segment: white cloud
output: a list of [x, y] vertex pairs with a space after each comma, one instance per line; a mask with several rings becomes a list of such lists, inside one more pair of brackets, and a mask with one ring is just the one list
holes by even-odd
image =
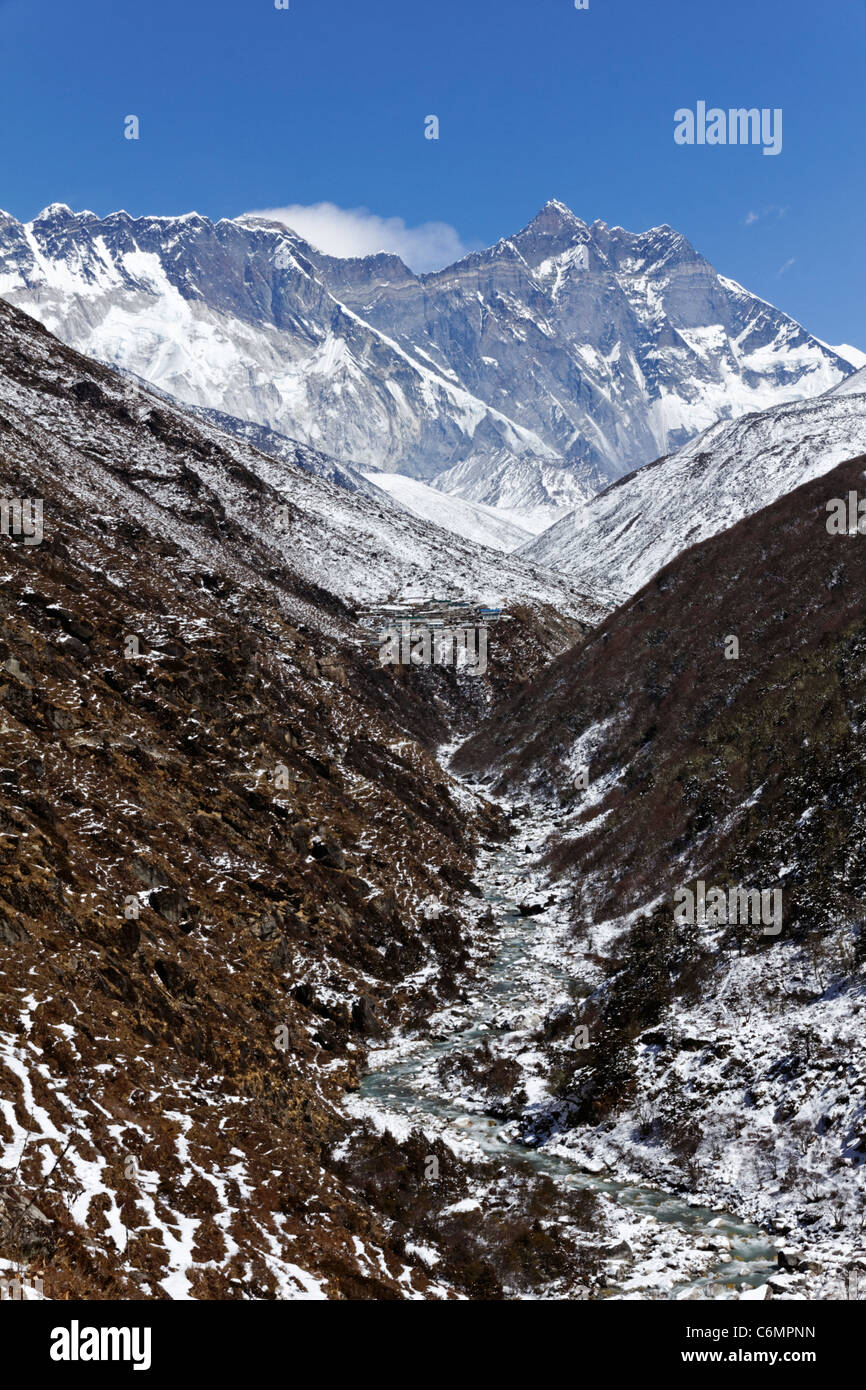
[[783, 219], [787, 214], [790, 208], [776, 205], [771, 205], [759, 211], [750, 210], [746, 216], [743, 225], [747, 226], [751, 226], [760, 221], [771, 219]]
[[783, 275], [794, 266], [796, 262], [796, 258], [790, 258], [780, 267], [777, 273], [780, 277]]
[[455, 228], [445, 222], [427, 222], [411, 228], [399, 217], [383, 218], [364, 208], [344, 209], [330, 203], [321, 203], [310, 206], [296, 205], [252, 211], [245, 215], [265, 218], [284, 223], [322, 252], [341, 258], [364, 256], [384, 251], [399, 255], [411, 269], [418, 273], [441, 268], [458, 260], [473, 248], [463, 242]]

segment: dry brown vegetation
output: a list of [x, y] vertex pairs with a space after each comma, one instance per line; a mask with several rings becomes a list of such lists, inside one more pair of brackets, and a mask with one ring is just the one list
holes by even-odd
[[[192, 1247], [188, 1291], [206, 1298], [268, 1298], [299, 1285], [289, 1271], [279, 1286], [273, 1270], [293, 1265], [318, 1279], [331, 1297], [404, 1297], [406, 1264], [415, 1289], [428, 1287], [424, 1266], [394, 1246], [388, 1217], [345, 1183], [329, 1154], [350, 1129], [339, 1100], [357, 1082], [370, 1038], [452, 996], [466, 960], [463, 897], [470, 884], [475, 839], [502, 833], [496, 815], [466, 816], [431, 754], [462, 705], [446, 675], [434, 699], [422, 680], [398, 679], [371, 660], [344, 605], [283, 564], [277, 565], [260, 528], [238, 520], [267, 500], [268, 487], [182, 414], [142, 394], [131, 408], [116, 377], [61, 346], [31, 320], [0, 303], [0, 495], [45, 498], [46, 540], [37, 548], [0, 537], [0, 1146], [7, 1154], [0, 1192], [0, 1258], [36, 1263], [51, 1298], [166, 1297], [185, 1228]], [[550, 617], [536, 634], [528, 611], [513, 624], [483, 698], [524, 678], [563, 632]], [[409, 979], [427, 961], [435, 968], [422, 986]], [[434, 916], [418, 914], [424, 898], [440, 904]]]

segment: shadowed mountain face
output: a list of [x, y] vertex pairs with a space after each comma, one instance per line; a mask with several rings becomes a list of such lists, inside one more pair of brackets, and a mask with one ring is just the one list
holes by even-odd
[[343, 261], [321, 254], [287, 228], [253, 219], [212, 223], [201, 217], [131, 219], [125, 212], [102, 219], [55, 204], [28, 225], [0, 216], [0, 294], [35, 314], [65, 342], [152, 382], [181, 400], [264, 426], [354, 464], [423, 477], [469, 500], [505, 508], [538, 528], [612, 479], [682, 444], [718, 419], [823, 392], [851, 373], [851, 366], [785, 315], [718, 274], [678, 233], [665, 226], [637, 235], [597, 222], [589, 227], [560, 203], [551, 202], [523, 231], [438, 273], [416, 277], [393, 255]]
[[[863, 1223], [866, 1162], [862, 1020], [866, 944], [863, 713], [866, 703], [866, 538], [828, 533], [828, 501], [866, 495], [865, 456], [810, 481], [764, 510], [679, 556], [605, 621], [583, 646], [562, 656], [460, 750], [459, 765], [491, 776], [495, 786], [548, 806], [552, 825], [547, 864], [586, 962], [573, 1022], [589, 1026], [592, 1049], [554, 1058], [559, 1099], [526, 1121], [530, 1133], [567, 1132], [577, 1148], [591, 1132], [593, 1155], [639, 1174], [685, 1174], [691, 1190], [736, 1198], [746, 1210], [825, 1239]], [[700, 881], [710, 886], [782, 891], [783, 919], [778, 935], [739, 921], [702, 929], [674, 924], [675, 893]]]
[[[344, 601], [316, 581], [339, 536], [343, 593], [352, 591], [351, 555], [363, 554], [372, 573], [380, 563], [362, 521], [354, 540], [330, 501], [375, 517], [377, 505], [227, 438], [63, 347], [30, 318], [0, 305], [0, 497], [43, 502], [43, 540], [0, 535], [0, 1145], [7, 1157], [0, 1189], [0, 1259], [38, 1262], [50, 1297], [365, 1297], [446, 1296], [471, 1286], [459, 1253], [445, 1258], [440, 1286], [399, 1243], [383, 1210], [353, 1187], [332, 1149], [349, 1134], [339, 1099], [357, 1081], [369, 1038], [454, 996], [477, 900], [468, 892], [476, 839], [500, 834], [498, 816], [456, 791], [432, 755], [468, 708], [448, 673], [393, 674], [379, 667]], [[467, 713], [474, 719], [580, 633], [574, 623], [520, 604]], [[381, 1153], [368, 1135], [366, 1161], [395, 1172], [409, 1161], [396, 1145]], [[441, 1202], [465, 1195], [455, 1160]]]

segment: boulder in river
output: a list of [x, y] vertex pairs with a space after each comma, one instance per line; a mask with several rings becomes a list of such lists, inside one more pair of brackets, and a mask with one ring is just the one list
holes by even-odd
[[803, 1262], [804, 1257], [801, 1251], [789, 1247], [781, 1249], [777, 1252], [777, 1264], [780, 1270], [796, 1271], [800, 1267]]
[[368, 996], [362, 996], [352, 1004], [351, 1016], [352, 1028], [363, 1035], [368, 1036], [374, 1036], [380, 1033], [381, 1027], [373, 1002]]

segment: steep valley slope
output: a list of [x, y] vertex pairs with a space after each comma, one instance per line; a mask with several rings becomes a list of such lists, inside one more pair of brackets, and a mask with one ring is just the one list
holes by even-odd
[[[573, 650], [560, 657], [460, 749], [456, 763], [490, 790], [522, 804], [524, 834], [536, 825], [544, 848], [534, 861], [538, 932], [559, 932], [582, 957], [569, 1006], [543, 1022], [535, 1041], [546, 1057], [544, 1092], [521, 1118], [523, 1138], [552, 1146], [591, 1169], [674, 1186], [766, 1224], [799, 1252], [800, 1273], [780, 1274], [776, 1292], [834, 1298], [864, 1297], [866, 1206], [866, 898], [864, 710], [866, 695], [866, 539], [828, 531], [828, 502], [864, 492], [865, 456], [844, 463], [677, 557]], [[782, 892], [781, 928], [744, 922], [743, 913], [688, 926], [674, 919], [681, 891], [699, 886]], [[509, 1063], [507, 1045], [491, 1064]]]
[[817, 399], [778, 406], [731, 421], [721, 421], [679, 450], [619, 480], [522, 547], [519, 556], [569, 576], [576, 584], [612, 609], [638, 590], [661, 568], [689, 546], [731, 527], [736, 521], [767, 506], [809, 479], [830, 471], [837, 464], [866, 450], [866, 373], [860, 372]]
[[[826, 501], [862, 487], [866, 457], [845, 463], [678, 556], [610, 617], [568, 579], [442, 533], [440, 529], [220, 429], [66, 348], [28, 316], [0, 303], [0, 497], [44, 500], [44, 539], [0, 535], [0, 1268], [38, 1272], [51, 1298], [383, 1299], [617, 1296], [609, 1258], [623, 1262], [607, 1203], [554, 1184], [540, 1172], [460, 1154], [422, 1127], [383, 1134], [346, 1108], [375, 1046], [393, 1036], [425, 1038], [450, 1011], [470, 1010], [497, 928], [478, 882], [501, 853], [519, 857], [532, 888], [522, 906], [540, 948], [567, 943], [569, 1005], [542, 1015], [531, 1038], [506, 1030], [482, 1059], [453, 1057], [454, 1096], [480, 1070], [501, 1087], [497, 1112], [528, 1147], [544, 1145], [590, 1173], [613, 1173], [754, 1219], [802, 1252], [773, 1281], [774, 1296], [852, 1297], [864, 1224], [863, 875], [864, 538], [828, 534]], [[512, 617], [494, 628], [487, 674], [381, 666], [356, 614], [361, 602], [444, 588], [454, 598], [505, 598]], [[674, 928], [673, 893], [696, 882], [783, 890], [782, 933]], [[675, 1263], [698, 1270], [698, 1252], [677, 1249]], [[453, 778], [441, 753], [460, 742]]]
[[[508, 1280], [539, 1289], [552, 1277], [536, 1260], [537, 1239], [521, 1213], [549, 1200], [532, 1177], [493, 1202], [482, 1232], [443, 1231], [435, 1276], [419, 1254], [437, 1211], [465, 1197], [471, 1169], [451, 1156], [439, 1188], [422, 1182], [429, 1144], [397, 1143], [349, 1124], [341, 1099], [359, 1080], [369, 1041], [396, 1025], [418, 1023], [471, 973], [473, 927], [486, 910], [471, 879], [477, 843], [504, 834], [501, 814], [460, 790], [435, 759], [437, 747], [474, 723], [585, 631], [567, 585], [409, 519], [401, 540], [393, 513], [195, 420], [66, 348], [29, 317], [0, 303], [0, 496], [43, 501], [44, 538], [0, 535], [0, 1269], [40, 1277], [49, 1298], [395, 1298], [501, 1296]], [[517, 600], [483, 677], [381, 668], [349, 601], [433, 581], [482, 598], [504, 581]], [[412, 1195], [398, 1226], [389, 1207], [400, 1190]], [[332, 574], [340, 594], [318, 582]]]

